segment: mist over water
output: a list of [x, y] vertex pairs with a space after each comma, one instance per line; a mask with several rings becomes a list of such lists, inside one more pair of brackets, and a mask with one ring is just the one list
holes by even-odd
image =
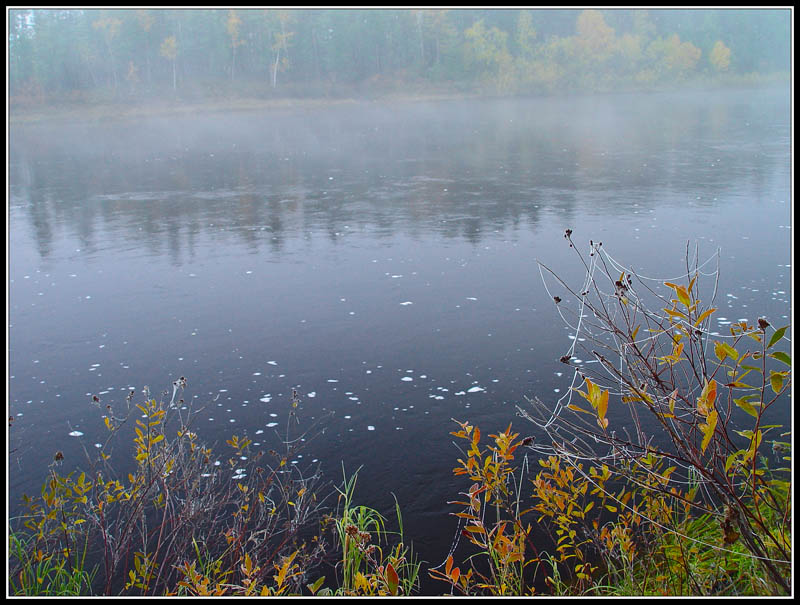
[[445, 559], [457, 526], [447, 502], [467, 487], [450, 476], [458, 451], [451, 443], [452, 418], [479, 425], [485, 435], [513, 424], [524, 435], [535, 431], [514, 413], [532, 395], [553, 403], [570, 387], [571, 370], [559, 362], [571, 342], [541, 281], [538, 259], [574, 284], [583, 280], [582, 268], [562, 236], [568, 227], [579, 244], [600, 240], [611, 256], [645, 276], [671, 279], [685, 272], [684, 250], [698, 244], [701, 262], [721, 250], [717, 323], [767, 316], [774, 326], [789, 324], [791, 283], [790, 97], [787, 90], [744, 90], [715, 93], [665, 93], [407, 103], [358, 102], [325, 108], [258, 111], [114, 121], [12, 125], [9, 135], [9, 415], [13, 417], [9, 486], [12, 511], [23, 492], [36, 494], [55, 450], [64, 451], [64, 472], [84, 461], [80, 438], [89, 450], [105, 435], [102, 419], [90, 396], [121, 406], [130, 389], [149, 385], [155, 395], [182, 375], [189, 381], [185, 396], [199, 404], [220, 396], [200, 417], [196, 430], [205, 441], [221, 443], [235, 432], [271, 448], [286, 422], [292, 388], [299, 392], [301, 424], [334, 412], [298, 463], [320, 460], [327, 480], [340, 482], [342, 460], [350, 472], [361, 466], [356, 500], [392, 516], [394, 492], [416, 552], [433, 566]]

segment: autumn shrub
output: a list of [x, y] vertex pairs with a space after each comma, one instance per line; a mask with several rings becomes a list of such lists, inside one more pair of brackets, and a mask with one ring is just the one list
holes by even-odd
[[[326, 556], [326, 546], [317, 531], [325, 494], [319, 492], [321, 481], [318, 469], [301, 469], [295, 458], [306, 444], [310, 429], [297, 434], [299, 398], [293, 391], [281, 451], [254, 451], [251, 439], [235, 435], [228, 439], [229, 453], [218, 460], [211, 448], [204, 446], [190, 426], [198, 413], [178, 397], [187, 383], [182, 378], [173, 384], [172, 399], [154, 399], [145, 386], [143, 401], [134, 404], [135, 391], [130, 392], [123, 412], [94, 400], [102, 412], [109, 437], [95, 453], [88, 454], [88, 470], [60, 474], [58, 453], [38, 497], [23, 496], [26, 510], [13, 530], [9, 585], [11, 594], [41, 594], [54, 579], [81, 594], [129, 595], [278, 594], [300, 592], [309, 572]], [[112, 467], [112, 447], [126, 436], [133, 437], [134, 470], [124, 476]], [[30, 573], [44, 561], [47, 573]], [[122, 430], [132, 424], [133, 434]]]
[[[490, 435], [490, 446], [481, 445], [481, 430], [468, 422], [457, 422], [460, 430], [450, 433], [466, 442], [467, 447], [453, 472], [457, 476], [465, 476], [472, 482], [467, 490], [459, 494], [465, 498], [451, 503], [460, 505], [461, 510], [453, 514], [460, 519], [460, 535], [478, 548], [465, 567], [455, 564], [453, 554], [457, 542], [443, 565], [429, 570], [431, 577], [449, 583], [452, 594], [506, 596], [533, 594], [530, 579], [540, 561], [536, 547], [532, 541], [532, 527], [521, 497], [526, 465], [515, 465], [515, 452], [519, 447], [528, 443], [511, 430], [511, 425], [504, 431]], [[513, 474], [518, 470], [519, 476]]]
[[[463, 535], [478, 549], [463, 569], [450, 557], [430, 574], [462, 594], [527, 594], [537, 577], [551, 594], [590, 595], [779, 595], [791, 593], [791, 483], [790, 432], [775, 420], [788, 415], [774, 408], [787, 405], [791, 383], [791, 356], [784, 350], [789, 326], [774, 328], [766, 318], [732, 323], [724, 336], [711, 329], [718, 271], [687, 257], [684, 280], [650, 280], [619, 264], [597, 243], [591, 241], [587, 254], [577, 251], [569, 229], [564, 236], [585, 270], [584, 283], [573, 288], [542, 263], [540, 270], [559, 313], [572, 332], [572, 345], [560, 361], [573, 369], [572, 387], [561, 399], [550, 405], [535, 397], [517, 410], [545, 439], [523, 438], [510, 430], [491, 436], [494, 445], [482, 449], [479, 428], [463, 421], [454, 435], [470, 443], [454, 474], [467, 476], [472, 483], [455, 515], [464, 521]], [[701, 277], [712, 276], [708, 302], [701, 300]], [[539, 471], [530, 479], [527, 467], [530, 455], [538, 459]], [[532, 526], [546, 528], [550, 540], [533, 539]], [[594, 364], [576, 362], [578, 348]], [[522, 497], [526, 487], [532, 500]], [[483, 560], [482, 572], [474, 561]]]

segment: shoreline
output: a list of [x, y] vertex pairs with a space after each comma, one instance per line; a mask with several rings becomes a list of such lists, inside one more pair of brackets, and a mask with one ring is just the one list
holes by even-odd
[[312, 98], [290, 97], [273, 98], [243, 97], [224, 99], [209, 99], [201, 101], [145, 101], [133, 103], [117, 102], [84, 103], [61, 106], [43, 104], [24, 108], [8, 109], [8, 125], [22, 125], [71, 120], [83, 121], [120, 120], [140, 118], [163, 117], [209, 113], [275, 110], [304, 110], [364, 103], [407, 103], [458, 100], [473, 98], [487, 98], [492, 95], [463, 93], [457, 94], [430, 94], [398, 95], [394, 94], [341, 97], [324, 97]]
[[7, 98], [7, 125], [26, 125], [65, 121], [93, 122], [98, 121], [177, 116], [205, 113], [276, 110], [305, 110], [363, 103], [391, 103], [404, 104], [426, 102], [457, 101], [471, 99], [505, 99], [584, 95], [602, 95], [624, 93], [635, 94], [707, 92], [746, 89], [771, 89], [785, 85], [791, 88], [791, 80], [770, 80], [755, 82], [732, 81], [728, 82], [710, 81], [692, 81], [682, 86], [644, 87], [623, 87], [611, 90], [593, 90], [518, 92], [501, 93], [478, 89], [474, 91], [419, 91], [408, 93], [399, 93], [395, 91], [363, 91], [359, 97], [357, 91], [339, 96], [323, 97], [285, 97], [241, 96], [195, 100], [160, 100], [75, 102], [63, 105], [49, 103], [26, 105]]

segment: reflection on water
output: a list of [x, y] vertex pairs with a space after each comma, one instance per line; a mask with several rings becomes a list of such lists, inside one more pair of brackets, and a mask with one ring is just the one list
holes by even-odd
[[[335, 241], [347, 226], [387, 237], [399, 231], [480, 241], [481, 234], [524, 224], [535, 225], [543, 208], [556, 210], [568, 217], [577, 212], [624, 213], [634, 201], [643, 210], [693, 199], [699, 182], [715, 196], [699, 196], [698, 205], [711, 205], [732, 192], [745, 195], [762, 190], [777, 165], [786, 165], [788, 107], [784, 98], [739, 93], [731, 99], [707, 94], [688, 98], [623, 96], [584, 99], [423, 104], [394, 108], [366, 105], [306, 113], [215, 115], [203, 118], [154, 119], [141, 124], [37, 126], [12, 132], [11, 203], [28, 215], [41, 256], [48, 256], [57, 230], [73, 233], [87, 252], [99, 245], [97, 230], [120, 237], [113, 245], [148, 245], [159, 255], [166, 238], [173, 262], [179, 263], [183, 250], [190, 258], [199, 232], [213, 233], [216, 239], [237, 239], [256, 251], [263, 244], [278, 252], [288, 237], [319, 230]], [[665, 200], [657, 194], [666, 188], [675, 199]]]
[[297, 388], [304, 422], [335, 413], [307, 459], [320, 459], [330, 481], [337, 481], [341, 459], [353, 470], [361, 464], [362, 503], [391, 512], [396, 493], [417, 552], [434, 565], [444, 559], [455, 529], [447, 504], [463, 487], [449, 476], [457, 453], [448, 437], [453, 418], [479, 424], [486, 434], [515, 420], [515, 430], [530, 431], [514, 413], [514, 405], [533, 395], [553, 401], [569, 388], [570, 378], [559, 360], [571, 343], [535, 268], [537, 258], [573, 281], [582, 275], [562, 236], [566, 227], [580, 243], [599, 238], [617, 259], [650, 276], [679, 276], [687, 241], [699, 243], [702, 259], [721, 249], [722, 274], [717, 301], [721, 322], [765, 314], [775, 326], [787, 323], [791, 270], [789, 101], [786, 92], [744, 91], [736, 93], [616, 95], [581, 98], [470, 101], [389, 105], [361, 104], [324, 109], [151, 119], [143, 122], [15, 126], [10, 130], [9, 287], [9, 414], [15, 417], [9, 483], [13, 507], [22, 491], [35, 492], [56, 447], [64, 453], [64, 471], [84, 458], [76, 431], [90, 448], [104, 429], [90, 396], [116, 406], [134, 389], [150, 384], [154, 393], [181, 375], [190, 380], [186, 396], [199, 403], [218, 398], [199, 420], [198, 433], [211, 442], [246, 433], [265, 448], [285, 421], [288, 395]]

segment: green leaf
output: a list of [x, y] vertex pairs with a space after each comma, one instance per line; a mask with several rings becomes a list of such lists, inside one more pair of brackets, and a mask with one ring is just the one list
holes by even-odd
[[738, 360], [739, 356], [739, 355], [738, 351], [726, 343], [722, 342], [722, 346], [728, 355], [729, 356], [735, 360]]
[[758, 413], [754, 406], [747, 401], [743, 398], [737, 398], [739, 399], [734, 399], [734, 403], [739, 407], [752, 416], [757, 418]]
[[325, 576], [322, 576], [316, 580], [313, 584], [308, 584], [307, 586], [312, 595], [316, 593], [318, 591], [325, 579]]
[[772, 388], [775, 393], [779, 393], [782, 388], [783, 384], [783, 377], [781, 373], [776, 372], [772, 371], [770, 377], [770, 383]]
[[774, 358], [778, 360], [791, 367], [791, 359], [790, 355], [784, 352], [774, 352], [769, 354], [769, 356]]
[[719, 341], [715, 341], [714, 346], [715, 350], [715, 354], [720, 361], [724, 360], [726, 356], [728, 356], [735, 360], [738, 360], [740, 354], [735, 349], [726, 343]]
[[782, 338], [788, 327], [789, 326], [784, 326], [784, 327], [777, 329], [770, 339], [767, 348], [770, 348]]
[[744, 454], [744, 450], [740, 450], [729, 455], [726, 459], [725, 468], [725, 472], [728, 473], [731, 467], [736, 460], [740, 455]]

